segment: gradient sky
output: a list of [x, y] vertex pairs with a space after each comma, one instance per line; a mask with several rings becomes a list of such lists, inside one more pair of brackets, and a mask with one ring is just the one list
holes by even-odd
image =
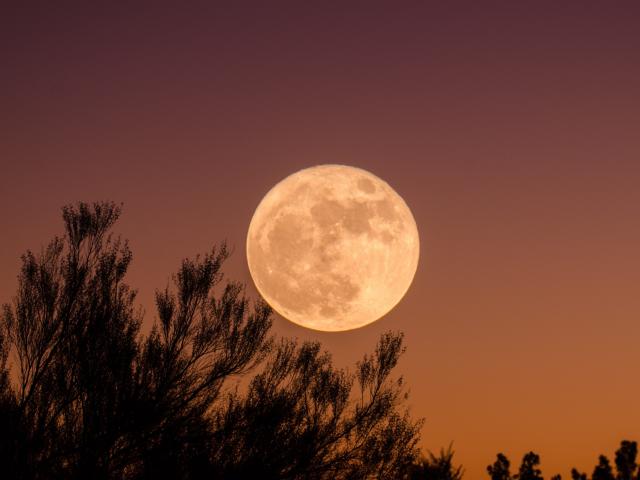
[[342, 163], [367, 169], [390, 183], [413, 210], [421, 235], [421, 260], [414, 283], [404, 300], [381, 321], [347, 333], [324, 333], [303, 329], [276, 316], [274, 333], [321, 341], [340, 365], [351, 364], [372, 348], [382, 331], [403, 330], [408, 350], [398, 369], [410, 384], [412, 413], [426, 417], [422, 447], [435, 450], [452, 442], [469, 479], [486, 478], [485, 467], [503, 450], [516, 465], [528, 449], [541, 453], [543, 473], [567, 473], [572, 466], [591, 470], [599, 453], [611, 454], [623, 438], [640, 440], [640, 253], [640, 43], [638, 2], [475, 2], [307, 2], [205, 3], [162, 7], [161, 2], [121, 6], [48, 2], [18, 11], [4, 5], [0, 14], [0, 301], [9, 301], [15, 290], [20, 255], [26, 248], [37, 249], [62, 230], [60, 207], [68, 202], [110, 199], [126, 204], [117, 230], [129, 239], [135, 255], [129, 278], [146, 310], [147, 326], [154, 320], [153, 289], [164, 286], [183, 257], [194, 255], [225, 239], [236, 249], [225, 271], [253, 290], [244, 255], [245, 234], [255, 207], [275, 182], [302, 168], [323, 163]]

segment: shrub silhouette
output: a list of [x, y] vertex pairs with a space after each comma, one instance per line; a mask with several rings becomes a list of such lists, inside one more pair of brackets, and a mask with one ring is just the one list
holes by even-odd
[[592, 475], [592, 480], [615, 480], [612, 468], [609, 461], [607, 457], [603, 455], [599, 455], [599, 464], [596, 466]]
[[[599, 461], [594, 470], [590, 480], [640, 480], [640, 469], [636, 461], [637, 453], [637, 443], [633, 441], [623, 440], [619, 448], [615, 453], [616, 472], [615, 476], [609, 460], [605, 455], [599, 455]], [[543, 480], [542, 473], [538, 467], [541, 458], [533, 452], [529, 452], [524, 457], [518, 473], [513, 477], [509, 470], [510, 462], [504, 454], [498, 453], [496, 462], [486, 468], [492, 480], [530, 480]], [[589, 480], [588, 475], [573, 468], [571, 474], [571, 480]], [[561, 475], [554, 475], [550, 480], [561, 480]]]
[[409, 476], [409, 480], [462, 480], [464, 471], [462, 466], [455, 466], [453, 462], [454, 452], [451, 445], [446, 449], [441, 449], [438, 455], [428, 452], [428, 456], [420, 459], [416, 462]]
[[615, 461], [617, 472], [616, 480], [633, 480], [634, 475], [640, 475], [638, 469], [638, 465], [636, 461], [638, 451], [636, 442], [628, 441], [624, 440], [621, 444], [620, 448], [615, 452]]
[[[633, 441], [623, 440], [615, 454], [616, 475], [615, 476], [609, 460], [605, 455], [599, 455], [599, 462], [594, 469], [591, 480], [640, 480], [640, 470], [636, 461], [637, 455], [637, 442]], [[574, 468], [571, 472], [572, 479], [577, 480], [588, 480], [587, 474], [580, 472]]]
[[[317, 343], [271, 337], [271, 309], [260, 299], [251, 305], [239, 283], [223, 281], [222, 267], [229, 254], [224, 244], [203, 256], [184, 260], [169, 287], [156, 292], [157, 320], [148, 335], [141, 335], [142, 311], [135, 306], [136, 292], [124, 282], [133, 255], [125, 242], [110, 233], [120, 214], [120, 207], [108, 202], [63, 207], [64, 237], [54, 239], [37, 255], [29, 251], [23, 256], [14, 303], [4, 305], [0, 317], [0, 459], [5, 479], [145, 479], [149, 478], [274, 479], [358, 479], [461, 480], [464, 469], [454, 465], [452, 448], [420, 458], [417, 446], [421, 421], [412, 420], [403, 404], [406, 396], [402, 379], [391, 378], [403, 350], [401, 333], [383, 334], [371, 355], [365, 355], [352, 372], [334, 367], [330, 355]], [[624, 440], [615, 454], [615, 470], [608, 458], [601, 455], [590, 480], [640, 480], [636, 442]], [[492, 480], [542, 480], [539, 456], [531, 451], [524, 456], [517, 474], [511, 474], [509, 459], [501, 453], [487, 471]], [[572, 480], [589, 480], [587, 474], [572, 469]]]
[[518, 480], [543, 480], [541, 473], [541, 471], [538, 467], [540, 463], [540, 456], [533, 452], [530, 452], [524, 455], [519, 471], [515, 478]]
[[506, 456], [502, 453], [498, 453], [496, 461], [491, 465], [487, 466], [487, 471], [491, 479], [492, 480], [508, 480], [512, 479], [510, 471], [510, 462]]
[[512, 476], [510, 472], [510, 462], [504, 454], [500, 453], [498, 454], [495, 462], [487, 467], [487, 472], [492, 480], [544, 480], [542, 476], [541, 471], [538, 467], [540, 463], [540, 457], [533, 452], [528, 452], [523, 458], [518, 473]]
[[[390, 377], [403, 351], [401, 334], [383, 334], [372, 355], [364, 357], [354, 373], [333, 367], [331, 357], [317, 344], [270, 337], [271, 310], [262, 300], [250, 305], [240, 284], [223, 281], [222, 266], [229, 253], [224, 245], [199, 258], [184, 260], [170, 287], [156, 293], [158, 320], [148, 336], [140, 333], [142, 312], [135, 307], [135, 292], [124, 281], [132, 256], [126, 242], [110, 234], [121, 208], [110, 202], [67, 206], [62, 210], [66, 236], [55, 239], [37, 255], [28, 251], [22, 258], [17, 294], [12, 304], [3, 306], [0, 333], [0, 461], [13, 478], [107, 479], [112, 478], [274, 478], [290, 479], [405, 478], [417, 457], [419, 421], [413, 421], [402, 404], [406, 397], [402, 381]], [[253, 375], [245, 388], [234, 387], [233, 379], [248, 374]]]

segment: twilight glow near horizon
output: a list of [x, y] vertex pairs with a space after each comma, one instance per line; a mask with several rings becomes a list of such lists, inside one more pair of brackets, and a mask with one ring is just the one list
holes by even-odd
[[294, 3], [276, 9], [266, 2], [220, 7], [213, 2], [184, 5], [80, 5], [64, 9], [49, 2], [36, 7], [6, 7], [0, 22], [0, 98], [0, 219], [0, 304], [14, 296], [21, 254], [27, 249], [37, 250], [62, 229], [59, 210], [65, 203], [106, 199], [125, 203], [116, 231], [129, 240], [134, 256], [128, 282], [138, 289], [148, 328], [155, 315], [154, 290], [165, 286], [183, 257], [195, 255], [226, 239], [234, 251], [224, 275], [246, 283], [249, 296], [256, 297], [244, 254], [247, 229], [257, 205], [273, 185], [290, 174], [314, 165], [340, 163], [364, 169], [387, 181], [406, 201], [420, 229], [420, 260], [410, 290], [391, 312], [369, 326], [337, 334], [306, 329], [275, 316], [274, 334], [320, 341], [339, 365], [350, 365], [373, 348], [382, 331], [402, 330], [408, 351], [397, 368], [409, 387], [412, 415], [425, 418], [421, 447], [436, 451], [453, 441], [457, 461], [465, 465], [467, 479], [486, 478], [485, 468], [501, 450], [516, 463], [529, 449], [541, 454], [544, 476], [560, 472], [566, 479], [570, 468], [591, 469], [600, 453], [611, 454], [623, 438], [639, 440], [640, 290], [640, 70], [637, 2], [539, 2], [494, 4], [478, 2], [359, 6]]

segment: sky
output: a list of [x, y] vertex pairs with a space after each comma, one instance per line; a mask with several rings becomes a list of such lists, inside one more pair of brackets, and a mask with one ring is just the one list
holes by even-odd
[[291, 173], [316, 164], [339, 163], [366, 169], [388, 182], [410, 206], [420, 231], [421, 255], [415, 279], [405, 298], [384, 318], [362, 329], [341, 333], [313, 332], [275, 316], [274, 334], [321, 341], [339, 365], [353, 365], [388, 330], [405, 332], [407, 351], [397, 369], [409, 386], [412, 415], [425, 418], [421, 446], [435, 451], [451, 442], [470, 479], [486, 478], [485, 468], [501, 450], [516, 464], [529, 449], [541, 454], [543, 473], [567, 475], [572, 466], [591, 471], [599, 453], [612, 454], [622, 438], [640, 440], [640, 347], [640, 221], [640, 42], [638, 2], [538, 2], [194, 2], [115, 4], [41, 2], [27, 6], [2, 6], [0, 25], [0, 303], [12, 300], [21, 256], [26, 249], [39, 250], [53, 235], [62, 233], [61, 206], [78, 201], [111, 200], [125, 203], [117, 231], [129, 240], [135, 255], [128, 282], [138, 288], [148, 329], [154, 318], [154, 289], [165, 287], [181, 261], [225, 240], [235, 250], [225, 269], [228, 277], [246, 283], [249, 296], [256, 297], [244, 256], [246, 232], [253, 212], [270, 187]]

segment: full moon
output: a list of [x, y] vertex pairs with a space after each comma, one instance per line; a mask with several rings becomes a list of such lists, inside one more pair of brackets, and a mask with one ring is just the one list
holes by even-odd
[[419, 256], [419, 238], [416, 223], [406, 203], [385, 181], [362, 169], [340, 165], [321, 165], [302, 170], [289, 176], [274, 186], [258, 205], [249, 226], [246, 249], [249, 270], [260, 294], [282, 316], [299, 325], [320, 331], [343, 331], [361, 327], [377, 320], [390, 311], [405, 295], [416, 272]]

